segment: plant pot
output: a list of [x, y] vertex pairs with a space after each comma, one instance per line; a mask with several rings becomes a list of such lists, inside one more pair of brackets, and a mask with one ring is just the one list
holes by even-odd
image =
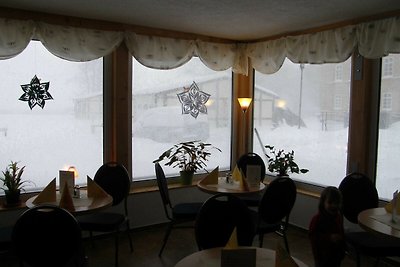
[[18, 205], [20, 202], [20, 190], [11, 191], [7, 190], [5, 190], [5, 193], [6, 205], [10, 206], [14, 205]]
[[192, 185], [193, 175], [194, 177], [194, 171], [180, 171], [181, 184], [184, 185]]

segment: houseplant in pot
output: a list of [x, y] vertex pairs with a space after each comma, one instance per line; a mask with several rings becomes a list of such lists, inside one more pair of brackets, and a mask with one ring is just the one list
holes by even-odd
[[299, 168], [298, 164], [294, 160], [294, 151], [286, 152], [283, 149], [277, 150], [273, 147], [275, 146], [267, 145], [266, 144], [265, 148], [269, 149], [270, 154], [267, 153], [266, 156], [268, 159], [268, 170], [273, 173], [275, 173], [279, 176], [288, 176], [289, 172], [294, 173], [306, 173], [310, 170], [307, 169]]
[[210, 144], [199, 141], [189, 141], [176, 144], [161, 154], [158, 159], [154, 160], [153, 163], [157, 163], [161, 161], [166, 160], [165, 166], [177, 167], [180, 169], [181, 183], [185, 185], [192, 184], [192, 179], [195, 172], [205, 167], [208, 160], [211, 155], [211, 150], [216, 150], [220, 152], [222, 151], [220, 149]]
[[16, 205], [20, 203], [20, 194], [24, 187], [24, 184], [28, 181], [22, 181], [21, 177], [24, 171], [25, 166], [21, 167], [18, 166], [18, 162], [11, 162], [2, 173], [2, 177], [0, 177], [0, 180], [3, 184], [1, 188], [5, 193], [6, 205]]

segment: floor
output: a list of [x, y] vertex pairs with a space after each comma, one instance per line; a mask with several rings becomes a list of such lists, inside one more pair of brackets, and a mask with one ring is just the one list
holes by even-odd
[[[197, 251], [194, 235], [192, 229], [174, 229], [161, 258], [158, 255], [165, 229], [165, 225], [159, 225], [137, 230], [132, 230], [131, 235], [133, 240], [134, 252], [130, 253], [128, 241], [126, 235], [121, 235], [120, 240], [119, 267], [172, 267], [181, 259], [188, 255]], [[114, 240], [113, 236], [103, 236], [95, 239], [94, 248], [89, 241], [85, 239], [85, 248], [89, 261], [89, 267], [110, 267], [114, 266]], [[309, 266], [313, 266], [312, 254], [306, 231], [291, 226], [288, 230], [288, 238], [292, 256], [299, 259]], [[0, 255], [0, 266], [15, 267], [19, 266], [17, 261], [13, 255], [9, 253], [4, 253]], [[264, 247], [275, 249], [277, 242], [282, 241], [281, 237], [275, 234], [270, 234], [265, 236], [264, 241]], [[356, 267], [356, 263], [352, 257], [346, 256], [341, 267]], [[362, 267], [374, 266], [375, 260], [368, 258], [362, 258]], [[392, 262], [381, 261], [378, 267], [400, 266], [400, 264], [395, 264]], [[253, 245], [257, 244], [256, 238]]]

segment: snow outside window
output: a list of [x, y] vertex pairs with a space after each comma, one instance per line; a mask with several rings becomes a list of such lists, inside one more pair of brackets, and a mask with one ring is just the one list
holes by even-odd
[[[340, 64], [343, 77], [342, 81], [337, 80], [337, 64], [326, 64], [316, 65], [304, 64], [303, 69], [300, 64], [295, 64], [286, 59], [283, 66], [277, 73], [270, 75], [263, 75], [256, 71], [255, 84], [255, 96], [263, 96], [263, 102], [254, 100], [254, 126], [260, 134], [261, 143], [254, 134], [254, 151], [263, 156], [262, 146], [271, 145], [278, 149], [283, 149], [287, 151], [295, 150], [295, 160], [301, 168], [310, 169], [307, 174], [289, 174], [294, 179], [326, 186], [330, 184], [337, 187], [346, 174], [348, 131], [348, 118], [350, 90], [350, 59]], [[337, 95], [341, 96], [341, 105], [335, 105]], [[269, 97], [269, 103], [265, 99]], [[264, 156], [265, 164], [267, 160]], [[258, 116], [262, 116], [261, 120]]]
[[[207, 165], [207, 171], [211, 170], [218, 166], [220, 170], [229, 169], [231, 145], [231, 116], [232, 74], [231, 70], [221, 71], [214, 71], [205, 66], [199, 59], [194, 57], [187, 63], [178, 68], [167, 70], [158, 70], [149, 68], [142, 65], [133, 58], [133, 66], [132, 129], [132, 138], [133, 180], [155, 179], [153, 160], [157, 159], [163, 152], [179, 142], [198, 140], [209, 143], [221, 149], [223, 153], [213, 150]], [[188, 114], [183, 114], [182, 107], [177, 95], [189, 89], [195, 83], [200, 91], [210, 95], [209, 100], [205, 105], [207, 109], [207, 114], [199, 113], [196, 118]], [[160, 162], [167, 176], [179, 176], [179, 169], [165, 166], [164, 162]]]
[[[39, 41], [31, 41], [27, 48], [14, 58], [0, 61], [0, 75], [2, 83], [0, 96], [0, 166], [3, 171], [11, 161], [17, 161], [21, 167], [26, 166], [22, 179], [33, 181], [26, 184], [26, 189], [46, 186], [55, 176], [58, 182], [59, 170], [64, 169], [71, 165], [75, 166], [79, 174], [76, 183], [86, 183], [86, 175], [93, 177], [96, 171], [102, 163], [103, 155], [102, 113], [103, 85], [102, 59], [86, 62], [71, 62], [57, 57], [48, 52]], [[35, 75], [39, 78], [41, 83], [49, 82], [49, 92], [54, 100], [46, 100], [43, 109], [37, 105], [30, 109], [27, 102], [18, 100], [24, 93], [20, 85], [29, 84]]]

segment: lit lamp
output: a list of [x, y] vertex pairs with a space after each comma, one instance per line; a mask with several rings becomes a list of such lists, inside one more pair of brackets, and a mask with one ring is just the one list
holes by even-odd
[[74, 167], [76, 166], [70, 166], [68, 169], [69, 172], [73, 172], [74, 174], [74, 178], [77, 178], [78, 177], [78, 173], [76, 168]]
[[242, 133], [243, 153], [244, 153], [246, 149], [245, 140], [245, 129], [246, 131], [245, 122], [245, 114], [249, 107], [252, 101], [252, 98], [238, 98], [238, 101], [240, 106], [243, 113], [243, 129]]

